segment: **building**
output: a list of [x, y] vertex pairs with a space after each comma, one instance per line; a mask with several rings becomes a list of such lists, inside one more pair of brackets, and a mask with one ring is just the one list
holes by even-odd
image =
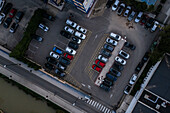
[[66, 0], [64, 1], [68, 2], [72, 4], [78, 9], [85, 13], [88, 13], [93, 5], [95, 1], [96, 0]]

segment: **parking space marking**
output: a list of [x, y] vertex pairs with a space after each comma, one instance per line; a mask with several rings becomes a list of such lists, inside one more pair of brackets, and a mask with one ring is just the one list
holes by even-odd
[[30, 43], [30, 46], [32, 46], [36, 48], [37, 49], [40, 47], [33, 45], [35, 44]]
[[69, 67], [68, 66], [67, 70], [69, 74], [72, 70], [80, 55], [86, 44], [90, 37], [92, 33], [93, 32], [88, 32], [90, 33], [86, 36], [89, 37], [85, 39], [82, 43], [82, 44], [78, 50], [76, 56], [73, 60], [73, 61]]

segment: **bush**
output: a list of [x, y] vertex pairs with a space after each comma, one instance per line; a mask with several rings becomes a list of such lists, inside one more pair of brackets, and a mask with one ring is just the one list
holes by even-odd
[[27, 50], [30, 43], [32, 39], [31, 34], [35, 34], [39, 24], [40, 24], [41, 21], [43, 17], [42, 18], [42, 13], [45, 11], [42, 9], [37, 9], [34, 13], [34, 14], [31, 19], [30, 22], [29, 22], [25, 32], [24, 31], [24, 35], [22, 39], [16, 46], [12, 51], [10, 54], [10, 58], [11, 57], [17, 58], [16, 59], [21, 61], [27, 64], [29, 65], [27, 66], [34, 68], [34, 69], [38, 69], [41, 67], [37, 65], [36, 64], [31, 62], [32, 61], [29, 61], [24, 58], [26, 50]]
[[162, 8], [162, 5], [160, 3], [156, 9], [155, 13], [158, 14], [159, 14]]

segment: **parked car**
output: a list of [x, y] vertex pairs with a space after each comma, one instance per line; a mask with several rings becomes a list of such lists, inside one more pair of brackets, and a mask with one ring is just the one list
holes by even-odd
[[104, 89], [105, 91], [109, 91], [110, 90], [110, 86], [105, 85], [107, 84], [102, 83], [100, 86], [100, 88]]
[[114, 50], [114, 47], [111, 46], [107, 44], [104, 44], [104, 49], [105, 49], [111, 52]]
[[112, 56], [111, 55], [111, 53], [104, 49], [102, 49], [100, 53], [105, 56], [108, 57]]
[[132, 44], [128, 42], [125, 42], [124, 46], [131, 49], [131, 50], [135, 50], [136, 48], [137, 47]]
[[110, 39], [112, 38], [107, 38], [106, 41], [107, 43], [113, 45], [113, 46], [117, 46], [118, 42], [114, 40]]
[[116, 77], [110, 73], [107, 73], [106, 76], [106, 78], [111, 79], [109, 80], [116, 81], [117, 79], [117, 77]]
[[108, 60], [108, 59], [102, 55], [100, 55], [99, 54], [98, 59], [104, 62], [105, 64]]
[[9, 33], [15, 33], [15, 32], [18, 27], [20, 25], [14, 22], [11, 27], [9, 31], [11, 32]]
[[127, 20], [129, 21], [133, 21], [132, 20], [134, 17], [136, 13], [133, 11], [132, 11], [129, 16]]
[[139, 72], [142, 68], [144, 64], [143, 62], [140, 62], [137, 66], [135, 70], [137, 72]]
[[145, 25], [145, 29], [148, 29], [152, 27], [154, 22], [154, 19], [153, 18], [149, 18]]
[[158, 21], [154, 21], [154, 24], [152, 28], [151, 27], [151, 32], [152, 32], [156, 31], [157, 27], [158, 27], [159, 23]]
[[95, 59], [95, 64], [101, 66], [99, 67], [104, 67], [105, 65], [106, 64], [97, 59], [96, 61]]
[[50, 63], [56, 65], [57, 63], [56, 59], [52, 57], [46, 57], [46, 60]]
[[113, 81], [110, 80], [106, 78], [105, 77], [103, 83], [108, 85], [109, 86], [113, 86]]
[[113, 5], [112, 7], [112, 11], [116, 11], [116, 9], [117, 9], [120, 2], [119, 0], [116, 0]]
[[125, 8], [125, 4], [123, 3], [122, 2], [118, 8], [117, 13], [119, 16], [120, 16]]
[[39, 25], [39, 28], [46, 32], [50, 29], [49, 28], [43, 24], [41, 22]]
[[78, 44], [82, 43], [81, 42], [81, 39], [74, 37], [72, 37], [72, 41]]
[[77, 50], [79, 46], [78, 45], [78, 44], [72, 41], [71, 40], [68, 44], [68, 47], [73, 48], [71, 49]]
[[68, 19], [66, 20], [66, 24], [72, 26], [70, 27], [76, 28], [77, 24], [74, 22]]
[[123, 66], [115, 62], [113, 65], [113, 67], [120, 71], [121, 71], [125, 68]]
[[7, 3], [4, 7], [3, 12], [6, 16], [12, 7], [14, 5], [11, 3]]
[[67, 67], [63, 65], [58, 62], [56, 65], [57, 67], [58, 68], [63, 71], [66, 70]]
[[98, 66], [94, 64], [93, 63], [92, 68], [98, 72], [101, 72], [102, 68], [98, 67]]
[[120, 72], [117, 70], [113, 68], [110, 68], [109, 72], [110, 70], [110, 74], [111, 73], [117, 76], [117, 77], [121, 76], [121, 72]]
[[54, 21], [56, 19], [54, 17], [50, 15], [46, 12], [44, 12], [42, 16], [47, 19], [51, 21]]
[[64, 57], [70, 60], [74, 59], [73, 58], [73, 56], [67, 53], [64, 53]]
[[59, 59], [60, 57], [60, 56], [52, 51], [50, 52], [50, 56], [56, 59]]
[[85, 34], [87, 33], [87, 29], [84, 28], [78, 25], [77, 25], [76, 29], [81, 32]]
[[45, 67], [49, 69], [50, 70], [54, 70], [55, 68], [55, 66], [49, 63], [45, 63]]
[[125, 9], [124, 16], [127, 17], [129, 15], [131, 8], [130, 6], [127, 6], [126, 11]]
[[141, 26], [142, 25], [145, 25], [146, 21], [148, 20], [148, 16], [144, 14], [143, 15], [140, 21]]
[[127, 85], [124, 90], [124, 92], [127, 96], [128, 95], [132, 87], [129, 85]]
[[20, 11], [19, 10], [16, 14], [15, 19], [16, 23], [19, 23], [23, 17], [24, 16], [24, 12]]
[[12, 19], [8, 17], [5, 21], [3, 25], [5, 29], [6, 28], [7, 29], [10, 25], [12, 21]]
[[113, 3], [113, 0], [108, 0], [106, 4], [106, 7], [109, 8], [110, 8]]
[[121, 39], [121, 36], [117, 34], [113, 33], [110, 33], [110, 37], [118, 41]]
[[83, 34], [77, 31], [75, 32], [75, 36], [83, 40], [86, 38], [86, 35]]
[[39, 42], [42, 42], [43, 40], [43, 38], [41, 36], [34, 34], [32, 35], [31, 36], [31, 37]]
[[71, 34], [75, 33], [74, 32], [74, 30], [67, 26], [66, 27], [65, 25], [64, 30], [70, 33]]
[[76, 53], [76, 51], [68, 47], [66, 47], [65, 51], [72, 55], [75, 55]]
[[60, 32], [61, 35], [69, 39], [71, 38], [71, 34], [70, 33], [63, 30]]
[[63, 51], [55, 46], [53, 47], [53, 51], [59, 54], [60, 55], [64, 54], [63, 53]]
[[2, 24], [2, 23], [5, 18], [5, 14], [3, 13], [1, 13], [0, 16], [0, 24]]
[[65, 65], [69, 65], [70, 64], [70, 60], [67, 59], [63, 57], [60, 57], [59, 60], [59, 62]]
[[0, 0], [0, 11], [1, 11], [5, 3], [5, 0]]
[[13, 18], [17, 11], [15, 8], [12, 8], [9, 14], [9, 17], [12, 18]]
[[120, 58], [120, 57], [117, 56], [115, 59], [115, 61], [123, 65], [127, 64], [126, 63], [126, 61], [125, 60]]
[[58, 76], [63, 77], [66, 75], [65, 73], [58, 69], [56, 69], [55, 72]]
[[130, 85], [132, 85], [136, 82], [137, 78], [137, 74], [133, 74], [129, 82]]
[[122, 50], [120, 50], [119, 55], [125, 59], [127, 59], [131, 56], [129, 54]]
[[146, 52], [142, 59], [142, 63], [143, 61], [144, 63], [147, 62], [148, 58], [149, 60], [149, 52]]
[[139, 12], [136, 18], [135, 19], [136, 24], [137, 23], [141, 20], [143, 13], [144, 12]]

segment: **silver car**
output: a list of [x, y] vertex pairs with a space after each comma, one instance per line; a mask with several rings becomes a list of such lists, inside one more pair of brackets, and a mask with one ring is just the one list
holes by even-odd
[[136, 13], [133, 11], [132, 11], [127, 20], [129, 21], [133, 21], [132, 20], [134, 17]]

